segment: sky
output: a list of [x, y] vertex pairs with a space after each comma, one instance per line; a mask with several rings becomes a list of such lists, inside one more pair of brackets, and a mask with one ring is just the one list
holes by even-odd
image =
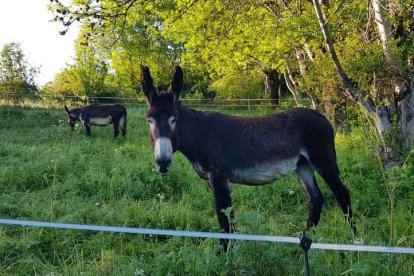
[[73, 63], [74, 51], [74, 40], [77, 38], [78, 28], [71, 28], [66, 35], [60, 35], [59, 31], [63, 29], [61, 24], [54, 22], [50, 22], [53, 16], [51, 12], [47, 10], [47, 5], [51, 0], [0, 0], [0, 49], [7, 43], [13, 42], [20, 43], [23, 51], [29, 63], [33, 66], [40, 67], [40, 72], [37, 79], [37, 83], [41, 86], [48, 82], [53, 80], [55, 75], [65, 68], [67, 64]]

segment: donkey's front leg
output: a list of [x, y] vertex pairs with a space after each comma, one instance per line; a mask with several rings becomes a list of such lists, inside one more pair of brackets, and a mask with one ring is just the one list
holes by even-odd
[[[84, 116], [82, 113], [80, 116], [80, 120], [83, 124], [85, 127], [87, 137], [88, 136], [92, 135], [91, 134], [91, 126], [88, 116]], [[87, 118], [84, 118], [85, 117]]]
[[85, 128], [86, 132], [86, 135], [89, 136], [91, 135], [91, 127], [89, 123], [85, 122], [84, 123]]
[[[226, 233], [230, 233], [234, 231], [234, 227], [232, 221], [234, 216], [232, 210], [230, 210], [230, 217], [227, 216], [224, 211], [231, 206], [230, 186], [228, 178], [219, 175], [215, 175], [211, 174], [209, 177], [209, 183], [212, 188], [214, 194], [216, 211], [219, 223], [222, 231]], [[224, 252], [227, 252], [228, 248], [228, 239], [220, 239], [220, 244]]]

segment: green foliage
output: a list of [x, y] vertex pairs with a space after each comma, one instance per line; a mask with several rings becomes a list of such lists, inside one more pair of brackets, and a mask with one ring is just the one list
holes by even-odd
[[8, 81], [0, 82], [0, 97], [7, 102], [9, 102], [15, 105], [22, 103], [25, 97], [30, 96], [35, 96], [37, 95], [32, 95], [37, 92], [37, 87], [34, 85], [29, 84], [26, 82], [22, 80], [10, 80]]
[[19, 80], [27, 82], [28, 85], [34, 85], [34, 79], [37, 73], [37, 69], [31, 66], [28, 62], [23, 52], [19, 43], [12, 42], [4, 45], [1, 51], [0, 58], [0, 82], [14, 81]]
[[263, 78], [259, 76], [253, 72], [232, 72], [225, 75], [221, 78], [212, 83], [211, 87], [217, 91], [217, 97], [223, 99], [234, 99], [263, 98], [264, 95], [262, 87], [263, 87]]
[[42, 95], [46, 97], [51, 96], [69, 96], [92, 97], [101, 97], [122, 96], [118, 87], [113, 84], [111, 76], [109, 73], [109, 68], [105, 49], [94, 46], [88, 46], [78, 42], [76, 48], [75, 65], [68, 65], [64, 70], [57, 74], [54, 80], [43, 87], [42, 91]]
[[383, 63], [384, 63], [381, 45], [375, 44], [365, 44], [363, 48], [359, 46], [364, 43], [363, 38], [353, 35], [349, 35], [342, 43], [338, 44], [337, 48], [345, 59], [343, 63], [346, 71], [353, 80], [358, 83], [360, 88], [364, 91], [371, 91], [372, 93], [373, 74], [384, 68]]
[[77, 80], [76, 72], [70, 66], [65, 69], [57, 74], [52, 82], [47, 83], [42, 89], [42, 94], [48, 95], [61, 96], [80, 96], [84, 95], [84, 94]]
[[[275, 32], [273, 28], [274, 20], [267, 12], [264, 7], [256, 3], [242, 3], [222, 1], [200, 1], [185, 13], [181, 12], [191, 5], [191, 1], [178, 1], [176, 9], [171, 11], [165, 19], [166, 26], [164, 34], [178, 43], [182, 43], [186, 50], [182, 56], [182, 62], [184, 66], [201, 71], [207, 72], [211, 78], [211, 85], [214, 90], [221, 90], [218, 94], [223, 98], [238, 98], [242, 97], [261, 98], [263, 93], [263, 85], [257, 85], [256, 80], [260, 78], [260, 70], [279, 66], [282, 62], [280, 52], [274, 47], [276, 40], [274, 36]], [[243, 77], [255, 75], [252, 85]], [[237, 82], [248, 84], [246, 88], [235, 87]]]
[[185, 97], [193, 99], [211, 99], [216, 97], [216, 91], [210, 87], [209, 86], [207, 82], [200, 81], [191, 86], [188, 90], [183, 93], [182, 97], [186, 98]]
[[[322, 37], [313, 6], [307, 1], [292, 1], [288, 4], [275, 1], [229, 1], [225, 0], [203, 1], [184, 0], [174, 1], [95, 1], [70, 1], [71, 5], [64, 5], [58, 1], [51, 1], [56, 21], [61, 21], [66, 29], [76, 20], [83, 23], [79, 43], [99, 52], [99, 61], [105, 61], [108, 73], [104, 81], [95, 75], [101, 68], [92, 63], [90, 72], [82, 70], [82, 89], [98, 91], [89, 81], [98, 80], [106, 86], [103, 94], [130, 95], [142, 97], [139, 86], [139, 74], [141, 65], [149, 65], [157, 84], [164, 85], [168, 83], [172, 67], [179, 63], [192, 73], [186, 82], [195, 89], [187, 94], [199, 98], [207, 98], [206, 91], [218, 90], [221, 98], [230, 98], [248, 94], [261, 99], [263, 87], [241, 89], [234, 84], [241, 83], [246, 84], [245, 75], [254, 75], [254, 84], [267, 69], [283, 73], [289, 68], [295, 83], [295, 88], [300, 95], [312, 94], [318, 104], [334, 116], [345, 108], [344, 87], [335, 69]], [[377, 105], [394, 105], [394, 87], [396, 82], [405, 83], [407, 62], [413, 55], [413, 47], [411, 1], [389, 3], [389, 9], [384, 9], [384, 16], [390, 23], [394, 36], [388, 43], [393, 53], [393, 65], [384, 66], [384, 54], [376, 25], [370, 10], [371, 2], [359, 0], [348, 3], [338, 0], [321, 3], [339, 60], [354, 86], [359, 88], [366, 97], [370, 96]]]
[[105, 82], [108, 72], [108, 67], [107, 62], [105, 59], [105, 52], [98, 48], [88, 45], [84, 45], [80, 43], [76, 45], [76, 51], [75, 64], [71, 66], [70, 71], [74, 73], [72, 73], [73, 78], [75, 87], [79, 89], [80, 95], [93, 96], [98, 96], [105, 91], [104, 86]]
[[9, 100], [14, 104], [21, 103], [23, 94], [29, 95], [33, 95], [37, 92], [37, 88], [35, 84], [35, 79], [38, 73], [38, 69], [30, 65], [23, 52], [19, 43], [10, 42], [10, 43], [4, 44], [0, 54], [0, 94], [3, 99]]
[[[112, 139], [112, 128], [93, 128], [91, 137], [85, 137], [83, 126], [71, 133], [66, 124], [65, 113], [60, 109], [20, 109], [0, 107], [1, 122], [0, 143], [0, 217], [73, 223], [202, 231], [219, 231], [211, 192], [203, 180], [198, 178], [182, 155], [175, 154], [171, 171], [166, 176], [154, 172], [153, 155], [149, 142], [144, 108], [128, 108], [128, 130], [126, 138]], [[51, 275], [168, 275], [299, 275], [304, 273], [302, 251], [294, 245], [233, 241], [231, 253], [217, 255], [218, 240], [101, 233], [82, 231], [44, 229], [1, 226], [0, 231], [0, 275], [46, 274]], [[337, 154], [342, 177], [351, 194], [358, 234], [353, 237], [331, 192], [318, 176], [318, 181], [326, 200], [320, 224], [314, 233], [308, 233], [315, 242], [350, 243], [357, 238], [363, 239], [365, 244], [413, 247], [413, 192], [414, 158], [410, 155], [402, 167], [383, 172], [379, 163], [371, 154], [377, 146], [365, 128], [357, 128], [350, 134], [337, 136]], [[297, 236], [305, 226], [308, 211], [305, 196], [293, 175], [279, 180], [275, 184], [258, 187], [233, 185], [233, 200], [238, 232], [265, 235]], [[414, 263], [411, 256], [347, 252], [342, 255], [334, 251], [311, 250], [309, 254], [312, 274], [319, 275], [362, 274], [409, 275], [414, 273]], [[243, 109], [232, 114], [248, 114]], [[259, 110], [256, 114], [265, 114], [270, 111]]]

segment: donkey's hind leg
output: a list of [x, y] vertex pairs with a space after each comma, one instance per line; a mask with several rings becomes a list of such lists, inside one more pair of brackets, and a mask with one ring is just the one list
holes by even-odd
[[332, 136], [332, 140], [325, 141], [325, 145], [315, 150], [310, 149], [308, 153], [309, 157], [309, 162], [316, 171], [323, 179], [327, 184], [334, 195], [345, 217], [350, 225], [353, 232], [355, 235], [356, 231], [352, 219], [352, 213], [350, 195], [348, 189], [345, 187], [340, 178], [340, 171], [337, 164], [336, 155], [335, 149]]
[[298, 177], [304, 191], [307, 196], [309, 209], [309, 215], [308, 219], [307, 230], [313, 226], [316, 226], [319, 222], [323, 204], [324, 203], [324, 199], [315, 179], [313, 169], [307, 160], [303, 157], [298, 161], [297, 168], [295, 171]]
[[119, 121], [119, 131], [121, 131], [123, 137], [125, 137], [126, 133], [126, 115], [124, 116], [122, 116]]
[[356, 230], [352, 220], [353, 216], [351, 205], [350, 195], [348, 189], [344, 185], [340, 179], [339, 169], [337, 167], [335, 163], [334, 166], [329, 167], [322, 169], [317, 169], [317, 171], [328, 185], [332, 191], [344, 215], [351, 227], [355, 235]]
[[113, 124], [114, 134], [114, 138], [117, 138], [119, 134], [119, 122], [116, 122], [114, 119]]

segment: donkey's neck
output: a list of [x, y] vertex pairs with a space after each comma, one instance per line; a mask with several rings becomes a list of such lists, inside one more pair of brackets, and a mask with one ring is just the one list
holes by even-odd
[[84, 108], [77, 108], [73, 110], [72, 109], [72, 114], [75, 115], [77, 121], [78, 120], [79, 122], [80, 118], [80, 114], [82, 113], [83, 109]]
[[206, 116], [204, 112], [200, 111], [193, 110], [186, 107], [180, 105], [178, 108], [179, 112], [178, 135], [178, 151], [179, 151], [188, 158], [190, 162], [197, 161], [196, 158], [198, 156], [198, 152], [206, 134], [207, 124]]

